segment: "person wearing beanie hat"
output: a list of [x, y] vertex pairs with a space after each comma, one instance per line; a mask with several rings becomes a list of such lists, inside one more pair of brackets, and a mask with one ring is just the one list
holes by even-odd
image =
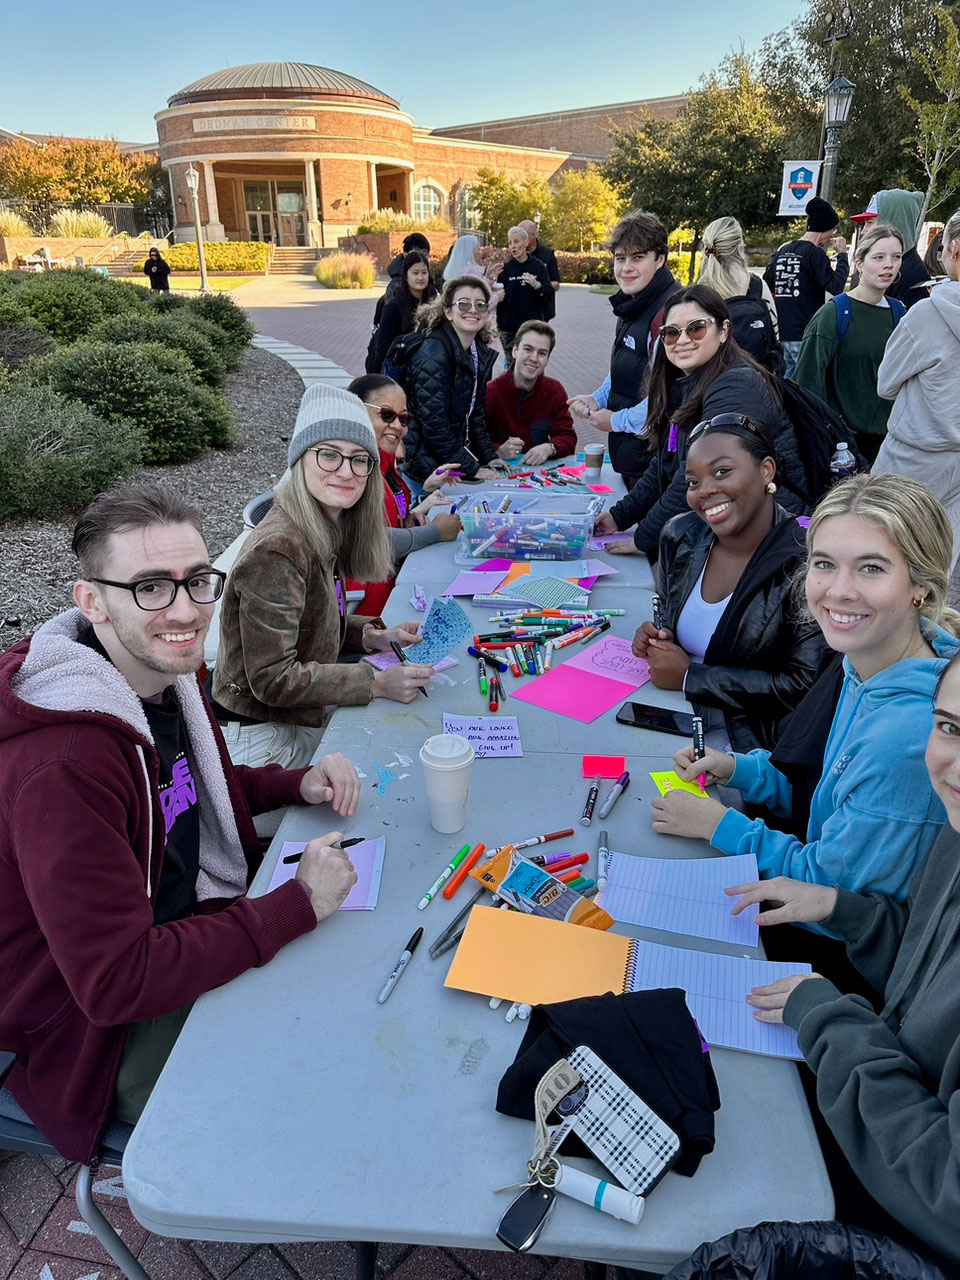
[[434, 673], [432, 667], [411, 661], [379, 671], [364, 662], [338, 662], [341, 653], [390, 652], [391, 642], [406, 647], [419, 643], [416, 620], [385, 629], [380, 619], [347, 614], [344, 578], [366, 583], [384, 580], [393, 567], [383, 514], [383, 485], [378, 473], [379, 451], [367, 409], [359, 398], [340, 388], [318, 383], [306, 388], [288, 448], [289, 472], [277, 489], [274, 505], [242, 545], [222, 597], [219, 650], [210, 690], [233, 763], [295, 767], [312, 759], [332, 706], [365, 705], [378, 696], [410, 703]]
[[[803, 333], [813, 316], [825, 301], [825, 294], [837, 295], [842, 292], [849, 273], [847, 246], [843, 236], [835, 234], [839, 221], [837, 213], [829, 203], [818, 196], [807, 202], [807, 231], [801, 238], [782, 245], [770, 259], [763, 278], [770, 288], [776, 304], [780, 337], [786, 364], [785, 377], [792, 377], [799, 354]], [[824, 250], [831, 241], [837, 252], [836, 267], [832, 268]]]

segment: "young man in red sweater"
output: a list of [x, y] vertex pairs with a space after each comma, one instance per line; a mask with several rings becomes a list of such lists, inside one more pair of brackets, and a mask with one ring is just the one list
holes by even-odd
[[488, 431], [500, 457], [508, 461], [522, 457], [523, 464], [539, 466], [553, 458], [574, 455], [578, 446], [571, 415], [567, 407], [567, 393], [560, 382], [544, 375], [556, 341], [555, 331], [544, 321], [530, 320], [520, 326], [514, 339], [512, 368], [488, 384], [486, 394], [486, 414]]

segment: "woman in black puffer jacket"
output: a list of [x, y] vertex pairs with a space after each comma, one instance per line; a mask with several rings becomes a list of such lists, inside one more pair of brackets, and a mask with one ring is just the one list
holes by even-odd
[[654, 456], [649, 467], [630, 492], [597, 521], [597, 533], [610, 533], [636, 525], [633, 543], [653, 561], [657, 559], [660, 534], [666, 521], [686, 509], [684, 470], [689, 432], [703, 419], [727, 412], [743, 415], [766, 426], [773, 440], [780, 460], [778, 479], [780, 505], [797, 515], [810, 513], [806, 475], [793, 426], [783, 408], [775, 379], [737, 346], [731, 335], [731, 319], [726, 303], [714, 289], [696, 284], [677, 293], [667, 301], [647, 388], [649, 444]]
[[441, 295], [417, 311], [417, 326], [425, 332], [425, 340], [410, 360], [405, 387], [414, 418], [405, 441], [405, 475], [420, 483], [443, 464], [453, 464], [469, 478], [491, 479], [503, 468], [485, 425], [485, 389], [496, 358], [492, 345], [493, 335], [487, 321], [491, 292], [483, 279], [467, 276], [447, 281]]

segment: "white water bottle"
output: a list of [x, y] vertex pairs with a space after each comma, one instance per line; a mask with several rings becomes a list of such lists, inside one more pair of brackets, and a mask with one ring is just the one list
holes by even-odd
[[830, 462], [830, 469], [832, 480], [834, 484], [855, 474], [857, 469], [855, 457], [848, 447], [846, 441], [839, 442]]

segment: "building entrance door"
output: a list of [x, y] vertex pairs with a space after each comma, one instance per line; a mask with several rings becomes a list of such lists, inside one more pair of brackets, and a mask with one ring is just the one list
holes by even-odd
[[278, 217], [279, 225], [280, 246], [305, 246], [306, 242], [303, 213], [287, 213], [281, 212]]
[[247, 215], [250, 240], [271, 243], [276, 243], [273, 214], [269, 211], [248, 211]]

